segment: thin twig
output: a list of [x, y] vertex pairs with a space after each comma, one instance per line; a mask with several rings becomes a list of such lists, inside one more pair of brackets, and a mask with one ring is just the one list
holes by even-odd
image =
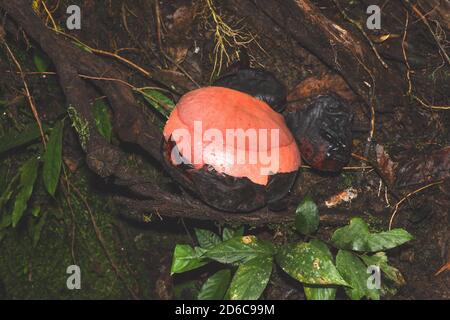
[[406, 11], [406, 19], [405, 24], [402, 41], [402, 51], [405, 64], [407, 69], [406, 73], [406, 77], [408, 82], [408, 88], [407, 95], [409, 96], [418, 102], [424, 107], [431, 109], [440, 110], [449, 110], [450, 106], [441, 106], [431, 105], [423, 101], [423, 99], [418, 97], [413, 93], [413, 89], [411, 75], [411, 68], [408, 60], [406, 48], [407, 36], [407, 32], [409, 21], [409, 13], [410, 12]]
[[393, 223], [393, 221], [396, 215], [401, 204], [410, 198], [411, 196], [416, 194], [420, 192], [433, 186], [438, 185], [443, 183], [443, 180], [429, 184], [414, 191], [409, 193], [403, 198], [395, 205], [395, 208], [391, 216], [389, 224], [389, 230], [391, 230]]
[[19, 71], [24, 87], [27, 98], [31, 109], [35, 119], [38, 125], [41, 137], [42, 142], [45, 149], [46, 149], [46, 139], [41, 121], [36, 107], [32, 97], [27, 83], [25, 77], [25, 75], [21, 66], [9, 46], [4, 39], [1, 39], [8, 53], [11, 57], [14, 63]]

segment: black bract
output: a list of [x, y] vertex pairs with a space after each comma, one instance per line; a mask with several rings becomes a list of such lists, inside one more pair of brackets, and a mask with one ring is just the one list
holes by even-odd
[[256, 98], [265, 102], [277, 112], [281, 112], [285, 109], [287, 92], [285, 86], [270, 72], [260, 69], [241, 69], [235, 73], [227, 74], [221, 77], [212, 84], [216, 86], [224, 87], [240, 91], [248, 94]]
[[351, 128], [353, 115], [350, 109], [341, 99], [334, 95], [329, 94], [315, 97], [307, 104], [300, 109], [289, 113], [285, 117], [288, 126], [298, 143], [300, 152], [303, 159], [315, 169], [323, 171], [334, 172], [340, 171], [349, 162], [351, 155], [352, 135]]

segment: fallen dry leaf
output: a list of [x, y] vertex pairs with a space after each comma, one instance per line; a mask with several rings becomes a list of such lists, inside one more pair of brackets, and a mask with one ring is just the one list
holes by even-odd
[[343, 79], [343, 78], [338, 75], [334, 74], [328, 74], [323, 76], [313, 76], [306, 79], [300, 83], [289, 93], [288, 97], [288, 101], [293, 101], [317, 95], [329, 93], [335, 93], [344, 99], [350, 101], [357, 100], [355, 95]]
[[397, 164], [392, 161], [389, 155], [386, 151], [385, 151], [383, 146], [377, 144], [375, 149], [376, 151], [376, 157], [379, 168], [382, 172], [384, 177], [387, 179], [391, 186], [395, 181], [395, 169]]
[[358, 196], [358, 193], [356, 189], [352, 188], [349, 188], [333, 196], [325, 202], [325, 205], [329, 208], [335, 207], [344, 202], [349, 202], [354, 199]]
[[447, 271], [450, 270], [450, 262], [447, 262], [445, 265], [436, 272], [435, 276], [437, 276], [442, 273]]

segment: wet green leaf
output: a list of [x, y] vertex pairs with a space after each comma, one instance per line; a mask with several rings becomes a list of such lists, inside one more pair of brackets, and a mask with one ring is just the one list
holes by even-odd
[[32, 158], [25, 163], [20, 169], [20, 174], [19, 191], [15, 199], [14, 208], [12, 214], [12, 224], [14, 228], [18, 223], [22, 217], [28, 205], [28, 202], [32, 194], [35, 182], [37, 177], [39, 162], [37, 158]]
[[[307, 300], [334, 300], [336, 295], [336, 291], [337, 291], [336, 287], [332, 287], [316, 285], [308, 285], [304, 284], [304, 290]], [[333, 261], [333, 257], [327, 245], [323, 242], [315, 239], [309, 242], [313, 246], [314, 246], [325, 254]]]
[[111, 142], [113, 128], [110, 115], [108, 106], [105, 102], [101, 100], [97, 100], [93, 106], [93, 111], [96, 127], [100, 134], [109, 142]]
[[46, 189], [50, 195], [54, 196], [60, 177], [62, 162], [62, 151], [63, 129], [64, 124], [60, 120], [55, 126], [52, 131], [50, 135], [46, 150], [43, 157], [44, 162], [43, 167], [43, 179]]
[[403, 276], [399, 270], [392, 266], [388, 265], [388, 259], [385, 252], [379, 252], [371, 256], [365, 255], [360, 256], [360, 257], [368, 267], [369, 266], [374, 265], [380, 267], [380, 268], [386, 276], [387, 278], [391, 280], [398, 285], [402, 285], [407, 284]]
[[345, 289], [348, 296], [353, 300], [359, 300], [365, 297], [375, 300], [380, 300], [380, 290], [375, 288], [373, 289], [369, 289], [368, 282], [370, 275], [367, 271], [367, 267], [358, 256], [349, 251], [343, 250], [340, 249], [336, 257], [336, 265], [341, 275], [351, 287], [346, 287]]
[[197, 238], [197, 240], [200, 246], [201, 247], [205, 249], [210, 249], [222, 242], [219, 236], [216, 234], [208, 230], [202, 229], [195, 229], [195, 233]]
[[198, 296], [198, 300], [221, 300], [223, 299], [228, 288], [230, 284], [231, 278], [231, 271], [227, 269], [219, 271], [207, 279], [203, 285]]
[[304, 285], [304, 289], [305, 295], [307, 300], [335, 300], [336, 296], [337, 289], [333, 287]]
[[175, 103], [169, 98], [159, 91], [153, 89], [147, 88], [143, 88], [138, 91], [139, 92], [143, 95], [143, 96], [146, 101], [151, 105], [162, 115], [167, 118], [170, 114], [172, 110], [175, 106]]
[[208, 263], [205, 259], [202, 258], [202, 253], [188, 245], [182, 245], [178, 244], [175, 248], [174, 253], [171, 269], [171, 274], [180, 273], [186, 272], [200, 267]]
[[209, 258], [222, 263], [230, 264], [240, 262], [245, 262], [257, 257], [274, 256], [274, 248], [272, 244], [265, 241], [259, 240], [254, 236], [244, 236], [242, 237], [235, 237], [221, 243], [209, 250], [205, 255]]
[[222, 237], [223, 241], [226, 241], [234, 237], [243, 236], [244, 234], [244, 226], [242, 226], [236, 229], [228, 228], [224, 228], [222, 233]]
[[299, 206], [298, 206], [296, 210], [295, 225], [298, 232], [304, 235], [309, 235], [317, 231], [319, 224], [319, 217], [317, 205], [314, 202], [310, 197], [306, 197]]
[[263, 257], [257, 257], [240, 264], [231, 282], [228, 294], [231, 301], [232, 300], [258, 300], [265, 289], [269, 280], [272, 271], [273, 257], [271, 256], [265, 256]]
[[276, 256], [278, 263], [283, 270], [295, 279], [305, 284], [318, 285], [347, 285], [346, 281], [342, 278], [329, 255], [320, 248], [318, 248], [316, 243], [309, 243], [301, 242], [299, 243], [285, 246]]
[[368, 252], [375, 252], [389, 249], [397, 247], [413, 239], [413, 236], [403, 229], [395, 229], [388, 231], [377, 233], [372, 233], [369, 231], [369, 227], [365, 221], [360, 218], [353, 218], [348, 226], [337, 229], [334, 233], [331, 240], [334, 246], [339, 249]]

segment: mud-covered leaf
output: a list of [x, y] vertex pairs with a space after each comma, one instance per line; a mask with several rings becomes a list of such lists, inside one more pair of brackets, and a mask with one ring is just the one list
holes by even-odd
[[244, 226], [242, 226], [236, 229], [228, 228], [224, 228], [224, 229], [222, 233], [222, 237], [223, 241], [226, 241], [234, 237], [243, 236], [244, 234]]
[[33, 158], [27, 161], [20, 169], [20, 173], [19, 190], [15, 200], [14, 206], [12, 214], [12, 223], [13, 227], [17, 226], [23, 215], [28, 206], [28, 202], [32, 194], [35, 182], [37, 177], [39, 165], [39, 160], [33, 157]]
[[95, 121], [96, 127], [100, 134], [109, 142], [111, 142], [113, 128], [109, 111], [109, 107], [105, 102], [101, 100], [97, 100], [93, 106], [93, 113]]
[[383, 252], [379, 252], [371, 256], [365, 255], [360, 256], [361, 258], [367, 266], [378, 266], [381, 270], [385, 274], [387, 278], [391, 280], [398, 285], [402, 285], [407, 284], [403, 276], [399, 270], [394, 267], [389, 265], [387, 255]]
[[255, 236], [244, 236], [242, 237], [234, 237], [217, 245], [206, 253], [205, 256], [219, 262], [229, 264], [240, 262], [245, 262], [257, 257], [265, 257], [274, 255], [274, 248], [272, 244], [268, 242], [257, 239]]
[[206, 280], [201, 289], [198, 295], [198, 300], [221, 300], [223, 299], [228, 288], [230, 284], [231, 278], [231, 272], [228, 268], [217, 272]]
[[298, 232], [304, 235], [309, 235], [315, 232], [319, 225], [319, 217], [317, 205], [314, 202], [310, 197], [306, 197], [299, 205], [296, 210], [295, 225]]
[[296, 244], [286, 246], [280, 250], [276, 257], [278, 263], [283, 270], [295, 279], [305, 284], [318, 285], [348, 285], [340, 275], [328, 253], [324, 251], [315, 244], [301, 242]]
[[173, 258], [171, 269], [171, 274], [181, 273], [189, 271], [200, 267], [208, 263], [202, 256], [202, 254], [199, 250], [195, 250], [195, 249], [188, 245], [182, 245], [178, 244], [175, 248]]
[[159, 91], [152, 89], [146, 88], [144, 88], [138, 91], [143, 95], [143, 96], [148, 103], [152, 106], [162, 115], [167, 118], [172, 110], [174, 108], [175, 104], [172, 100], [165, 95]]
[[210, 249], [222, 242], [222, 241], [218, 235], [208, 230], [202, 229], [195, 229], [195, 233], [199, 244], [202, 248], [206, 249]]
[[[304, 284], [304, 290], [307, 300], [334, 300], [336, 295], [337, 288], [330, 286], [312, 285], [308, 285]], [[334, 259], [327, 245], [323, 242], [315, 239], [311, 241], [310, 240], [310, 244], [320, 250], [325, 254], [332, 260]]]
[[367, 267], [358, 256], [349, 251], [343, 250], [340, 249], [336, 257], [336, 266], [342, 276], [350, 286], [345, 288], [347, 295], [353, 300], [359, 300], [365, 297], [375, 300], [379, 300], [380, 296], [380, 290], [375, 288], [369, 288], [368, 282], [370, 275], [367, 271]]
[[56, 124], [51, 133], [49, 139], [45, 153], [43, 158], [44, 162], [43, 167], [43, 179], [46, 189], [50, 195], [54, 196], [60, 177], [62, 161], [62, 151], [63, 129], [64, 123], [61, 121]]
[[334, 233], [331, 240], [333, 244], [336, 248], [363, 252], [375, 252], [395, 248], [413, 239], [413, 236], [403, 229], [395, 229], [388, 231], [376, 233], [371, 233], [367, 224], [362, 218], [353, 218], [348, 226], [337, 229]]
[[231, 301], [232, 300], [258, 300], [265, 289], [269, 280], [272, 271], [273, 257], [271, 256], [266, 256], [264, 257], [257, 257], [243, 263], [239, 266], [231, 282], [228, 294]]

